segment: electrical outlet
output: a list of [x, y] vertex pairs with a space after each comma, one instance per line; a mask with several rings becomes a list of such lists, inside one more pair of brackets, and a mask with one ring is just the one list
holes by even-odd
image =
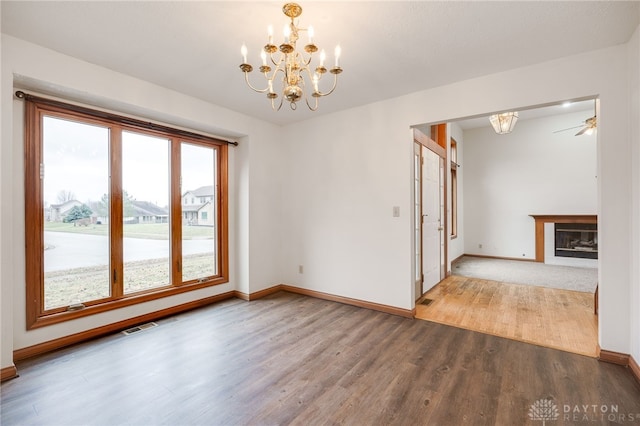
[[304, 273], [304, 269], [303, 265], [300, 265], [299, 264], [298, 269], [299, 274], [303, 274]]
[[481, 249], [483, 248], [483, 246], [480, 242], [480, 244], [478, 244], [478, 248]]

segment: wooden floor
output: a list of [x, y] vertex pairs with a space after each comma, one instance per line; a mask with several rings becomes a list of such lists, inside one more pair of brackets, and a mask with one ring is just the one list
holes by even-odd
[[[597, 317], [594, 313], [594, 296], [588, 293], [506, 283], [452, 275], [430, 290], [416, 305], [416, 317], [422, 319], [544, 346], [593, 357], [597, 357], [598, 328]], [[434, 300], [427, 305], [420, 303], [425, 299]]]
[[[564, 405], [616, 406], [619, 424], [637, 424], [619, 420], [620, 414], [637, 413], [640, 420], [640, 386], [627, 369], [591, 358], [426, 321], [416, 320], [294, 294], [282, 292], [251, 302], [234, 299], [157, 322], [160, 326], [129, 335], [117, 334], [18, 363], [19, 377], [1, 385], [1, 424], [6, 425], [320, 425], [508, 425], [543, 424], [528, 417], [531, 406], [544, 398], [557, 406], [560, 417], [552, 425], [579, 424], [565, 419]], [[607, 419], [588, 424], [609, 424]]]

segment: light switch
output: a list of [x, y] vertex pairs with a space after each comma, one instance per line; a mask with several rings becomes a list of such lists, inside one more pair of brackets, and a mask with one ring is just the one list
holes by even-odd
[[393, 217], [400, 217], [400, 207], [398, 206], [394, 206], [393, 209]]

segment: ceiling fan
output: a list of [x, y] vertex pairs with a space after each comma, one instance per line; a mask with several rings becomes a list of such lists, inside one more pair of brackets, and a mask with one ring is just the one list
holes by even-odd
[[597, 127], [597, 117], [593, 115], [593, 117], [586, 119], [582, 125], [576, 126], [560, 130], [555, 131], [552, 133], [556, 133], [565, 131], [578, 128], [582, 128], [574, 136], [579, 136], [584, 134], [591, 135]]

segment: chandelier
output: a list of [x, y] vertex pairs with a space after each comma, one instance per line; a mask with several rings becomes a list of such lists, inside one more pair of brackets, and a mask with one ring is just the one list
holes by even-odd
[[[324, 50], [320, 51], [318, 64], [314, 68], [311, 61], [318, 49], [313, 40], [314, 34], [313, 27], [301, 28], [296, 25], [295, 19], [301, 15], [302, 9], [297, 3], [286, 3], [282, 9], [283, 13], [292, 20], [284, 26], [284, 42], [277, 47], [273, 42], [273, 26], [268, 26], [268, 42], [263, 48], [260, 55], [263, 64], [258, 68], [266, 80], [266, 86], [263, 90], [255, 87], [249, 82], [249, 73], [254, 69], [247, 61], [247, 50], [246, 45], [242, 45], [241, 51], [243, 62], [239, 68], [244, 72], [247, 85], [253, 90], [259, 93], [264, 93], [271, 102], [272, 109], [278, 111], [285, 100], [290, 103], [290, 109], [296, 110], [298, 101], [304, 98], [309, 109], [315, 111], [318, 107], [318, 99], [332, 93], [335, 89], [337, 82], [337, 77], [342, 71], [339, 65], [339, 59], [341, 51], [340, 45], [335, 48], [335, 66], [328, 71], [324, 64], [326, 57]], [[328, 72], [334, 76], [331, 88], [325, 92], [320, 91], [319, 87], [322, 77]], [[297, 44], [299, 40], [299, 32], [307, 31], [308, 40], [303, 52], [297, 50]], [[309, 91], [316, 102], [310, 102], [308, 97]], [[279, 103], [275, 100], [280, 96]]]
[[497, 134], [506, 134], [511, 133], [518, 119], [518, 112], [508, 112], [504, 113], [491, 115], [489, 119], [492, 126], [494, 130]]

